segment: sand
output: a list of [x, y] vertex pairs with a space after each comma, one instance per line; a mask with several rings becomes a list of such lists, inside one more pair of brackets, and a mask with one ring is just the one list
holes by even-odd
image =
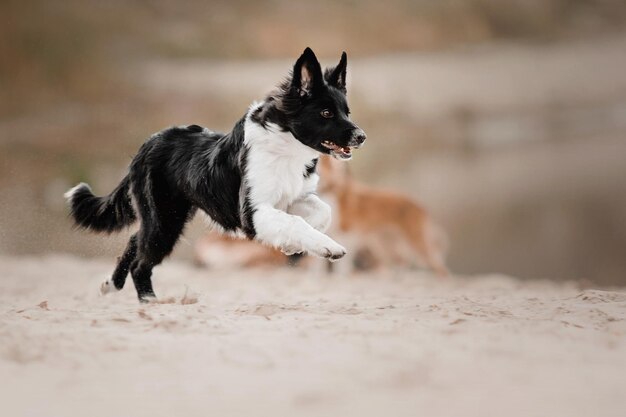
[[155, 270], [155, 288], [163, 304], [138, 305], [130, 281], [122, 292], [102, 297], [97, 294], [98, 284], [111, 271], [113, 260], [87, 260], [61, 255], [42, 257], [0, 257], [0, 395], [3, 416], [280, 416], [604, 416], [626, 416], [626, 289], [616, 291], [584, 290], [573, 284], [556, 284], [546, 281], [523, 281], [504, 276], [456, 277], [442, 281], [428, 274], [412, 271], [333, 278], [295, 270], [205, 271], [172, 260]]

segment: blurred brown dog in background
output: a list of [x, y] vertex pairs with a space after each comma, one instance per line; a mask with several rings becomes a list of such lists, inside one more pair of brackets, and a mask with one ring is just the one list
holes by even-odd
[[352, 262], [345, 260], [341, 265], [356, 266], [367, 265], [368, 267], [425, 265], [440, 276], [447, 276], [448, 272], [444, 260], [447, 247], [447, 238], [442, 228], [433, 221], [424, 208], [403, 194], [367, 186], [352, 179], [346, 165], [342, 166], [330, 158], [322, 156], [318, 165], [320, 180], [318, 191], [323, 199], [332, 206], [334, 214], [331, 232], [343, 235]]

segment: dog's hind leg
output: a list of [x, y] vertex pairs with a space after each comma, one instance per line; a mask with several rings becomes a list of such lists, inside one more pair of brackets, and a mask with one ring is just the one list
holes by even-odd
[[122, 289], [124, 285], [132, 263], [134, 262], [137, 252], [137, 234], [133, 234], [130, 239], [126, 248], [122, 256], [118, 259], [118, 263], [114, 271], [111, 279], [104, 282], [100, 287], [100, 291], [103, 295], [114, 291], [118, 291]]
[[148, 302], [156, 298], [151, 281], [152, 269], [162, 262], [164, 258], [170, 254], [183, 231], [184, 227], [192, 212], [190, 203], [184, 201], [170, 202], [166, 205], [163, 201], [159, 211], [153, 218], [160, 220], [158, 224], [143, 223], [137, 238], [137, 255], [135, 260], [131, 265], [130, 270], [137, 293], [140, 302]]
[[156, 264], [146, 260], [137, 259], [131, 266], [131, 273], [139, 301], [143, 303], [149, 302], [156, 299], [156, 296], [153, 289], [151, 278], [153, 268]]
[[135, 288], [140, 302], [148, 302], [156, 298], [151, 281], [152, 269], [160, 263], [172, 250], [178, 238], [180, 233], [175, 235], [164, 235], [161, 233], [143, 233], [140, 231], [140, 241], [138, 249], [137, 257], [130, 267], [130, 271], [132, 276]]

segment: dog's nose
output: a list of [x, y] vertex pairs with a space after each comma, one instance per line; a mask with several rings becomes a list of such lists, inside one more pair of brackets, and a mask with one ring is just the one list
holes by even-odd
[[365, 141], [367, 137], [365, 133], [361, 128], [354, 130], [352, 135], [354, 140], [360, 145]]

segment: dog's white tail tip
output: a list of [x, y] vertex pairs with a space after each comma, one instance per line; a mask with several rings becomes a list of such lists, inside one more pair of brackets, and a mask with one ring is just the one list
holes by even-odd
[[73, 197], [78, 190], [84, 187], [88, 188], [87, 189], [91, 190], [91, 189], [87, 183], [82, 182], [77, 185], [66, 192], [64, 194], [64, 198], [69, 201], [70, 201], [74, 198]]

